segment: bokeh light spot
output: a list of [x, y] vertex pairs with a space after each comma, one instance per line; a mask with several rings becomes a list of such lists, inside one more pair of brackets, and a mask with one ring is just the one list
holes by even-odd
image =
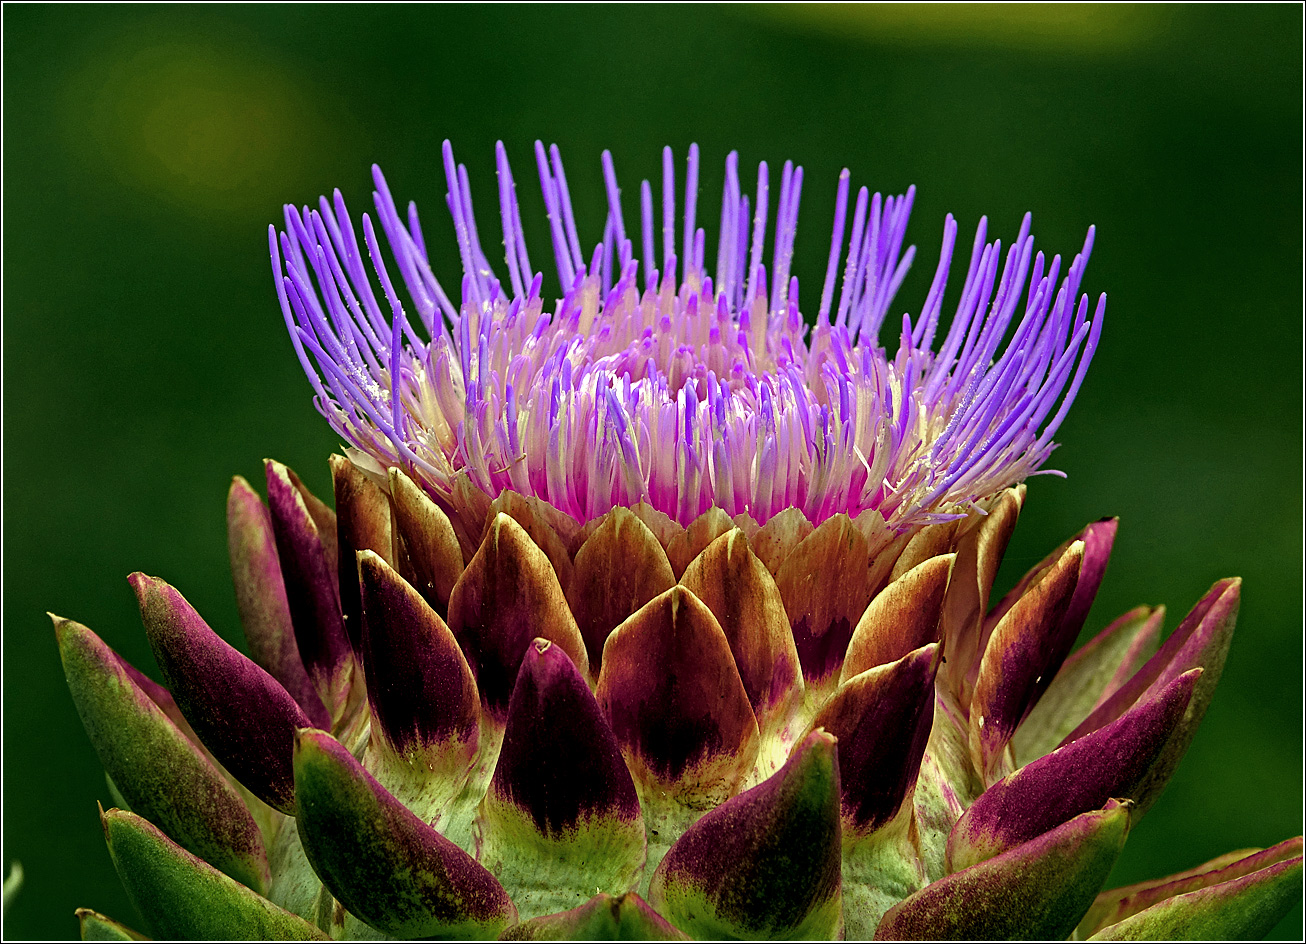
[[844, 38], [920, 46], [939, 45], [1000, 48], [1097, 56], [1132, 50], [1155, 40], [1166, 28], [1170, 14], [1164, 7], [1131, 4], [989, 3], [881, 3], [750, 4], [757, 15], [773, 18], [795, 27], [836, 33]]
[[339, 157], [340, 129], [352, 124], [333, 113], [330, 131], [323, 113], [321, 90], [306, 88], [291, 71], [255, 50], [217, 44], [200, 37], [176, 36], [147, 42], [120, 41], [67, 77], [65, 89], [64, 129], [85, 161], [115, 176], [120, 184], [176, 204], [190, 213], [206, 216], [240, 216], [275, 202]]

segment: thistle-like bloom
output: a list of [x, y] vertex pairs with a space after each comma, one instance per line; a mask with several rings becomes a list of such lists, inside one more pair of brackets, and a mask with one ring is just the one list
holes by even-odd
[[903, 247], [915, 190], [886, 198], [859, 190], [848, 235], [849, 171], [841, 173], [826, 275], [813, 329], [800, 314], [797, 279], [790, 276], [804, 171], [786, 162], [781, 177], [767, 277], [770, 171], [759, 165], [754, 199], [742, 193], [736, 153], [727, 159], [715, 269], [707, 269], [704, 230], [696, 225], [699, 158], [690, 148], [681, 229], [671, 149], [664, 150], [660, 221], [648, 180], [641, 185], [642, 260], [628, 232], [611, 156], [602, 155], [609, 216], [587, 266], [558, 149], [535, 145], [562, 298], [552, 307], [541, 296], [542, 274], [531, 269], [513, 177], [502, 144], [498, 148], [498, 178], [507, 281], [498, 280], [478, 238], [467, 174], [444, 143], [448, 195], [464, 271], [461, 306], [455, 307], [431, 271], [414, 205], [402, 219], [379, 169], [374, 168], [376, 212], [411, 301], [400, 297], [367, 214], [361, 247], [339, 190], [316, 209], [286, 207], [284, 232], [270, 231], [274, 269], [286, 322], [323, 414], [344, 438], [384, 467], [402, 467], [445, 507], [460, 507], [455, 481], [461, 474], [491, 499], [505, 489], [542, 499], [583, 524], [617, 506], [646, 503], [684, 526], [712, 507], [764, 523], [783, 509], [798, 508], [815, 524], [839, 513], [877, 512], [893, 532], [966, 514], [980, 500], [1038, 471], [1088, 369], [1101, 329], [1105, 295], [1088, 321], [1089, 299], [1078, 295], [1094, 232], [1062, 276], [1062, 259], [1034, 252], [1028, 214], [1007, 253], [980, 219], [956, 312], [935, 351], [958, 225], [947, 216], [940, 259], [920, 315], [889, 320], [899, 345], [892, 359], [877, 341], [916, 249]]
[[[527, 254], [511, 175], [500, 147], [499, 178], [509, 292], [493, 276], [471, 213], [468, 180], [445, 145], [450, 205], [466, 272], [457, 309], [432, 275], [414, 210], [403, 223], [378, 172], [377, 211], [410, 300], [400, 299], [368, 216], [362, 252], [339, 194], [315, 210], [290, 210], [271, 248], [285, 318], [322, 412], [353, 446], [331, 460], [334, 512], [282, 464], [267, 461], [267, 503], [240, 477], [227, 503], [231, 568], [250, 657], [228, 645], [171, 585], [139, 573], [130, 578], [166, 688], [129, 666], [84, 625], [54, 617], [65, 676], [120, 808], [101, 814], [111, 857], [150, 931], [171, 938], [471, 937], [580, 938], [1221, 938], [1264, 934], [1301, 894], [1302, 840], [1232, 854], [1159, 881], [1100, 892], [1131, 827], [1159, 796], [1209, 704], [1233, 634], [1241, 581], [1219, 580], [1161, 645], [1162, 608], [1138, 607], [1071, 654], [1111, 556], [1116, 520], [1089, 523], [993, 604], [991, 586], [1026, 495], [1021, 480], [1038, 469], [1089, 365], [1103, 317], [1077, 296], [1093, 233], [1068, 269], [1033, 252], [1028, 216], [1006, 258], [981, 221], [958, 308], [934, 350], [956, 225], [947, 218], [942, 258], [920, 317], [905, 316], [893, 359], [874, 342], [913, 252], [900, 253], [911, 199], [858, 195], [845, 254], [849, 177], [841, 176], [828, 269], [814, 329], [806, 329], [789, 272], [803, 172], [784, 167], [769, 278], [763, 259], [769, 203], [765, 164], [751, 205], [730, 157], [715, 272], [706, 273], [703, 231], [695, 226], [698, 156], [691, 151], [679, 265], [670, 154], [665, 159], [661, 270], [656, 270], [651, 186], [641, 188], [643, 275], [627, 238], [611, 159], [603, 160], [610, 207], [603, 241], [585, 265], [558, 153], [536, 149], [563, 297], [547, 314]], [[83, 935], [127, 939], [127, 928], [83, 908]]]

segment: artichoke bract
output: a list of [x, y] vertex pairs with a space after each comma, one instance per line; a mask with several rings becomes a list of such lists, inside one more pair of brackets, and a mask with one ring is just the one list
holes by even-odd
[[[603, 240], [585, 264], [558, 150], [535, 146], [562, 296], [548, 315], [527, 253], [511, 171], [501, 144], [497, 165], [508, 283], [496, 279], [477, 237], [466, 171], [444, 146], [450, 205], [465, 273], [457, 308], [432, 273], [414, 207], [402, 218], [378, 170], [376, 212], [409, 296], [400, 299], [369, 215], [361, 247], [339, 192], [270, 232], [275, 279], [288, 329], [323, 414], [349, 445], [331, 460], [334, 509], [280, 462], [266, 461], [266, 498], [237, 476], [226, 501], [230, 560], [248, 656], [223, 640], [175, 587], [143, 573], [130, 576], [163, 685], [138, 672], [84, 625], [53, 616], [67, 682], [118, 805], [100, 814], [111, 857], [150, 935], [177, 938], [833, 939], [1224, 938], [1264, 935], [1302, 894], [1302, 840], [1233, 853], [1169, 878], [1103, 891], [1131, 828], [1159, 797], [1209, 705], [1233, 636], [1241, 581], [1219, 580], [1162, 642], [1163, 608], [1128, 611], [1075, 650], [1111, 555], [1117, 520], [1090, 522], [995, 601], [992, 584], [1026, 496], [1024, 478], [1041, 469], [1097, 346], [1105, 301], [1076, 300], [1094, 234], [1067, 269], [1034, 253], [1028, 217], [1005, 257], [980, 222], [960, 303], [944, 341], [934, 349], [957, 224], [947, 217], [942, 257], [920, 317], [905, 316], [893, 359], [875, 341], [915, 250], [901, 251], [912, 196], [857, 195], [845, 254], [850, 176], [841, 175], [827, 276], [814, 327], [799, 315], [792, 257], [803, 169], [784, 165], [767, 280], [768, 167], [761, 165], [753, 201], [741, 192], [736, 156], [727, 161], [716, 270], [709, 276], [697, 214], [698, 153], [691, 149], [680, 245], [672, 154], [665, 152], [659, 274], [651, 185], [642, 185], [643, 287], [610, 156], [603, 155], [609, 210]], [[85, 939], [137, 939], [138, 932], [89, 909], [78, 911]]]

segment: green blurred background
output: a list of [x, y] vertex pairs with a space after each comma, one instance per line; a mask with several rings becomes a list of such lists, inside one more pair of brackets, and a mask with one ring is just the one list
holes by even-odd
[[[515, 163], [537, 264], [550, 256], [530, 146], [537, 137], [561, 145], [585, 238], [601, 236], [600, 149], [611, 148], [633, 213], [637, 179], [658, 174], [661, 145], [701, 144], [710, 247], [725, 153], [738, 147], [745, 167], [792, 158], [808, 169], [796, 271], [811, 310], [823, 273], [836, 177], [842, 165], [875, 190], [920, 186], [910, 238], [922, 253], [897, 308], [917, 310], [932, 274], [945, 211], [957, 215], [965, 246], [981, 213], [1008, 240], [1029, 208], [1040, 248], [1073, 255], [1091, 222], [1099, 234], [1085, 290], [1111, 294], [1101, 349], [1052, 462], [1070, 479], [1036, 478], [1000, 582], [1005, 585], [1076, 528], [1107, 513], [1123, 519], [1116, 552], [1089, 630], [1140, 602], [1168, 604], [1170, 628], [1217, 577], [1246, 578], [1238, 636], [1204, 728], [1161, 802], [1136, 829], [1112, 878], [1118, 884], [1186, 868], [1232, 848], [1273, 843], [1302, 830], [1301, 10], [1296, 7], [779, 7], [165, 7], [9, 6], [4, 11], [4, 861], [22, 860], [28, 884], [4, 921], [7, 938], [75, 935], [74, 906], [87, 905], [138, 925], [113, 872], [95, 818], [106, 784], [65, 690], [46, 610], [84, 621], [144, 670], [156, 672], [124, 576], [137, 568], [174, 582], [227, 638], [239, 639], [223, 529], [225, 491], [234, 472], [260, 483], [264, 455], [287, 461], [320, 493], [328, 492], [326, 457], [338, 441], [316, 413], [280, 320], [266, 255], [266, 229], [285, 200], [303, 203], [340, 185], [357, 213], [368, 207], [371, 161], [382, 164], [399, 200], [417, 199], [438, 275], [458, 285], [437, 148], [446, 136], [469, 167], [484, 232], [495, 230], [493, 142], [502, 137]], [[1300, 908], [1277, 929], [1287, 939], [1300, 932]]]

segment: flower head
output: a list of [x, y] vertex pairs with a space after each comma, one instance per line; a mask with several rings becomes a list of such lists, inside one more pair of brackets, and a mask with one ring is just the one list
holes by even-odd
[[640, 232], [628, 234], [611, 155], [602, 154], [609, 209], [602, 238], [586, 261], [559, 152], [536, 142], [536, 157], [563, 297], [548, 307], [526, 246], [513, 177], [501, 142], [496, 155], [507, 282], [497, 277], [478, 237], [467, 172], [444, 143], [448, 196], [464, 274], [457, 307], [431, 270], [414, 204], [402, 219], [380, 170], [374, 167], [376, 213], [407, 292], [407, 303], [398, 291], [370, 216], [362, 216], [363, 251], [339, 190], [315, 209], [286, 207], [284, 232], [269, 231], [274, 271], [286, 324], [324, 416], [375, 468], [402, 467], [445, 507], [457, 508], [460, 476], [493, 498], [506, 489], [546, 501], [583, 524], [619, 505], [646, 503], [684, 525], [714, 506], [764, 523], [784, 508], [797, 507], [815, 524], [839, 513], [875, 512], [894, 531], [962, 516], [979, 501], [1039, 470], [1090, 363], [1101, 329], [1105, 295], [1089, 321], [1089, 300], [1078, 294], [1094, 231], [1062, 275], [1062, 257], [1034, 253], [1029, 214], [1004, 256], [1001, 240], [987, 241], [987, 220], [979, 221], [958, 306], [936, 349], [957, 227], [949, 214], [935, 276], [919, 315], [903, 314], [894, 357], [877, 341], [916, 249], [902, 249], [915, 189], [888, 198], [859, 189], [847, 234], [851, 176], [841, 173], [826, 275], [813, 328], [800, 311], [797, 279], [790, 275], [804, 170], [784, 164], [767, 262], [771, 178], [762, 162], [752, 198], [742, 191], [736, 152], [728, 155], [715, 267], [707, 268], [705, 230], [697, 225], [699, 150], [690, 148], [680, 221], [672, 151], [664, 149], [660, 221], [648, 180], [640, 188]]
[[[68, 687], [123, 807], [101, 814], [109, 853], [151, 933], [179, 939], [279, 938], [888, 939], [1242, 938], [1267, 931], [1301, 895], [1302, 839], [1229, 855], [1166, 879], [1099, 893], [1133, 824], [1155, 801], [1192, 739], [1224, 665], [1241, 596], [1238, 578], [1218, 581], [1161, 645], [1162, 608], [1139, 607], [1118, 618], [1071, 656], [1111, 557], [1117, 521], [1094, 521], [1046, 557], [993, 605], [991, 587], [1026, 494], [1019, 480], [1041, 465], [1094, 352], [1103, 310], [1075, 300], [1092, 236], [1068, 270], [1034, 255], [1027, 220], [1005, 258], [980, 225], [960, 302], [943, 342], [933, 349], [956, 226], [947, 218], [943, 256], [921, 315], [905, 318], [894, 358], [874, 342], [913, 252], [900, 253], [912, 197], [858, 197], [845, 259], [848, 175], [842, 175], [828, 271], [814, 329], [806, 329], [789, 272], [803, 172], [784, 168], [769, 283], [763, 257], [770, 198], [763, 164], [752, 213], [730, 156], [716, 270], [709, 277], [694, 210], [698, 156], [691, 150], [679, 267], [670, 153], [665, 160], [662, 269], [641, 273], [626, 235], [611, 157], [603, 157], [610, 206], [604, 240], [584, 264], [559, 157], [536, 146], [563, 296], [548, 315], [527, 254], [510, 169], [500, 146], [499, 182], [510, 294], [491, 272], [471, 216], [467, 175], [445, 147], [451, 206], [466, 273], [457, 310], [431, 273], [414, 210], [403, 223], [378, 171], [377, 210], [421, 325], [410, 323], [368, 216], [363, 237], [381, 292], [375, 292], [342, 198], [288, 215], [272, 252], [288, 326], [324, 413], [356, 448], [331, 460], [334, 512], [281, 463], [267, 461], [267, 503], [239, 476], [227, 497], [232, 574], [250, 658], [222, 640], [174, 586], [139, 572], [130, 578], [166, 689], [131, 667], [86, 626], [53, 617]], [[81, 911], [85, 936], [136, 937], [104, 915]], [[644, 263], [655, 264], [651, 186], [641, 188]]]

